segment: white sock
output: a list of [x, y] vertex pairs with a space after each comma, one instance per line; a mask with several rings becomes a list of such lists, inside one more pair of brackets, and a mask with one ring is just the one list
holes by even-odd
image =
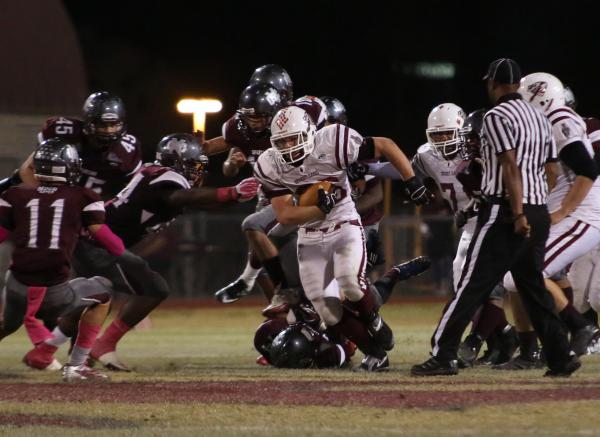
[[57, 325], [52, 332], [53, 337], [50, 339], [45, 340], [45, 343], [58, 347], [67, 342], [70, 338], [65, 335], [60, 329]]
[[257, 277], [260, 272], [262, 268], [262, 267], [256, 269], [252, 267], [249, 261], [248, 261], [245, 268], [240, 277], [247, 284], [248, 288], [252, 288], [253, 287]]
[[81, 347], [76, 344], [73, 348], [70, 357], [69, 361], [69, 365], [74, 366], [79, 366], [85, 363], [89, 355], [91, 349]]

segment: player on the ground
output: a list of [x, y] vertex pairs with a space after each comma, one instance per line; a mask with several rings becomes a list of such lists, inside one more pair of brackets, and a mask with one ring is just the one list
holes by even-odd
[[[157, 148], [156, 163], [143, 166], [124, 189], [106, 204], [106, 222], [123, 240], [126, 247], [131, 247], [149, 233], [160, 231], [187, 208], [228, 202], [249, 200], [256, 195], [257, 183], [254, 179], [246, 179], [235, 187], [211, 188], [201, 187], [208, 159], [204, 153], [198, 137], [190, 134], [171, 134], [162, 139]], [[164, 278], [150, 268], [144, 259], [127, 251], [125, 256], [117, 258], [91, 241], [82, 240], [76, 249], [74, 263], [77, 273], [84, 276], [100, 275], [109, 278], [113, 283], [116, 291], [129, 294], [127, 301], [113, 321], [95, 343], [90, 354], [92, 359], [99, 361], [111, 370], [129, 370], [116, 354], [118, 341], [167, 297], [169, 288]], [[68, 338], [73, 332], [65, 332], [62, 326], [57, 328], [56, 337]]]
[[78, 335], [68, 363], [63, 367], [63, 379], [68, 382], [82, 380], [107, 379], [104, 375], [85, 366], [90, 349], [107, 315], [112, 289], [111, 282], [101, 277], [69, 279], [74, 248], [82, 228], [86, 228], [96, 241], [116, 256], [122, 256], [124, 249], [122, 241], [104, 224], [104, 206], [98, 195], [89, 189], [77, 186], [81, 168], [81, 162], [75, 147], [64, 140], [52, 139], [42, 142], [33, 156], [34, 174], [39, 183], [38, 187], [19, 186], [11, 188], [2, 194], [0, 201], [0, 240], [4, 241], [11, 232], [16, 247], [7, 280], [3, 322], [0, 331], [0, 338], [7, 336], [18, 329], [24, 323], [35, 348], [24, 356], [24, 361], [31, 367], [43, 369], [56, 363], [52, 355], [57, 348], [54, 337], [36, 317], [43, 319], [55, 319], [59, 317], [74, 317], [79, 326]]

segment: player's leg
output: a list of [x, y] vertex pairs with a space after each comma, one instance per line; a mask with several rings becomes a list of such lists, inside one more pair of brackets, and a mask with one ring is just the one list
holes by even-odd
[[27, 308], [27, 287], [16, 280], [9, 271], [4, 288], [4, 300], [2, 322], [0, 325], [0, 340], [13, 333], [21, 327], [23, 323]]
[[158, 273], [152, 270], [144, 259], [127, 251], [124, 256], [120, 257], [116, 266], [121, 275], [111, 275], [110, 279], [115, 285], [115, 290], [119, 289], [117, 283], [126, 282], [135, 294], [130, 295], [112, 322], [105, 330], [101, 337], [96, 340], [90, 355], [92, 359], [99, 361], [111, 370], [130, 370], [118, 358], [116, 352], [117, 345], [121, 338], [154, 310], [169, 294], [169, 287], [165, 279]]

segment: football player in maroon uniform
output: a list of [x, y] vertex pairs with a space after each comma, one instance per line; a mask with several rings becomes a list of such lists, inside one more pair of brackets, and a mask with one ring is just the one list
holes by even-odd
[[100, 277], [69, 279], [74, 248], [82, 228], [86, 228], [96, 241], [118, 258], [124, 253], [123, 242], [104, 224], [105, 212], [103, 202], [92, 190], [77, 186], [81, 168], [81, 162], [75, 147], [64, 140], [52, 139], [41, 143], [33, 156], [35, 177], [39, 183], [38, 187], [18, 186], [6, 190], [0, 199], [0, 241], [4, 241], [11, 232], [15, 247], [12, 264], [7, 276], [6, 293], [3, 322], [0, 331], [0, 338], [7, 336], [18, 329], [24, 323], [35, 348], [24, 357], [24, 361], [31, 367], [42, 369], [54, 363], [53, 353], [57, 350], [52, 333], [35, 318], [56, 319], [60, 317], [74, 317], [79, 323], [79, 332], [68, 363], [63, 369], [63, 380], [68, 381], [95, 379], [106, 379], [105, 375], [88, 368], [85, 364], [91, 347], [108, 312], [112, 287], [110, 281]]
[[[103, 91], [91, 94], [83, 104], [83, 120], [64, 117], [54, 117], [47, 120], [38, 136], [39, 142], [51, 138], [62, 138], [77, 145], [82, 163], [82, 174], [79, 184], [96, 192], [105, 200], [110, 199], [122, 189], [132, 176], [141, 166], [142, 151], [140, 142], [135, 136], [127, 132], [125, 107], [123, 101], [117, 96], [111, 93]], [[20, 176], [23, 181], [34, 185], [32, 156], [31, 155], [21, 167]]]
[[[198, 137], [191, 134], [171, 134], [162, 139], [157, 148], [156, 163], [143, 166], [124, 189], [106, 204], [106, 222], [123, 240], [127, 248], [139, 242], [148, 232], [159, 232], [187, 208], [248, 200], [255, 197], [258, 184], [254, 179], [249, 178], [232, 187], [212, 188], [200, 187], [208, 161]], [[94, 344], [90, 356], [112, 370], [130, 370], [117, 358], [116, 349], [118, 341], [167, 297], [169, 288], [164, 278], [150, 268], [144, 259], [127, 251], [124, 256], [117, 258], [92, 241], [81, 240], [75, 251], [74, 266], [77, 274], [87, 277], [98, 275], [106, 277], [111, 280], [116, 290], [130, 295], [114, 320]], [[73, 331], [61, 332], [67, 338]]]

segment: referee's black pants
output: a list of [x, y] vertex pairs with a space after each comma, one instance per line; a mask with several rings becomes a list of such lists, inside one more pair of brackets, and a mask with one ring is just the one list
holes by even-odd
[[570, 349], [564, 324], [556, 314], [554, 302], [550, 293], [546, 290], [542, 274], [544, 260], [545, 244], [549, 233], [550, 221], [547, 206], [530, 205], [524, 204], [523, 209], [531, 226], [531, 234], [528, 239], [515, 234], [511, 208], [506, 200], [495, 199], [486, 202], [481, 206], [475, 231], [468, 249], [464, 264], [454, 297], [446, 307], [438, 326], [432, 338], [433, 355], [442, 360], [456, 360], [458, 347], [463, 333], [477, 309], [489, 296], [492, 290], [503, 278], [506, 272], [510, 270], [533, 325], [543, 345], [549, 368], [559, 368], [569, 360]]

